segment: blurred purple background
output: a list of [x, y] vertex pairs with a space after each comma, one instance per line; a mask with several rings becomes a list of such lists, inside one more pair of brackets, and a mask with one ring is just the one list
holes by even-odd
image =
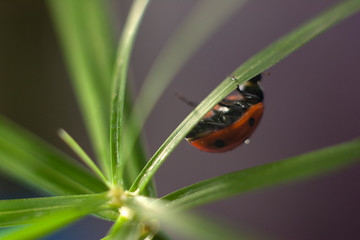
[[[233, 171], [259, 165], [356, 138], [360, 135], [359, 67], [360, 59], [360, 13], [336, 26], [297, 51], [268, 71], [272, 75], [264, 77], [263, 86], [265, 93], [265, 112], [262, 122], [251, 139], [251, 143], [224, 154], [211, 154], [199, 151], [183, 141], [156, 174], [158, 193], [162, 195], [196, 182]], [[58, 147], [71, 154], [65, 145], [56, 137], [56, 130], [61, 127], [67, 130], [90, 153], [91, 149], [70, 84], [61, 53], [44, 1], [13, 1], [0, 1], [0, 112]], [[240, 229], [250, 229], [264, 233], [279, 239], [305, 240], [318, 239], [360, 239], [359, 225], [360, 213], [360, 164], [336, 172], [308, 180], [250, 193], [201, 207], [200, 211]], [[176, 77], [157, 105], [146, 125], [145, 132], [148, 139], [148, 151], [150, 157], [191, 110], [173, 95], [177, 91], [193, 101], [199, 101], [204, 97], [240, 64], [276, 39], [336, 2], [317, 0], [309, 1], [260, 0], [251, 1], [224, 25], [193, 57]], [[195, 1], [176, 1], [154, 0], [147, 11], [136, 42], [132, 63], [135, 78], [140, 85], [158, 52]], [[89, 218], [69, 228], [67, 239], [100, 239], [106, 232], [110, 224], [93, 218]], [[1, 199], [36, 196], [33, 192], [28, 192], [17, 184], [0, 176]], [[132, 1], [113, 1], [114, 21], [120, 26]], [[66, 232], [61, 232], [57, 235], [46, 239], [65, 239]]]

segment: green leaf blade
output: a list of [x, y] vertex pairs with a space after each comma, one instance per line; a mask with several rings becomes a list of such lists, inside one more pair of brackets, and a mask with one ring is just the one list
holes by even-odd
[[[123, 189], [129, 189], [147, 162], [147, 156], [144, 145], [142, 137], [137, 136], [137, 140], [135, 143], [134, 147], [137, 151], [133, 151], [131, 155], [128, 155], [126, 152], [124, 155], [125, 161], [126, 163], [124, 175], [124, 184]], [[124, 137], [125, 141], [124, 145], [124, 151], [129, 151], [128, 145], [128, 141], [136, 138], [135, 134], [139, 133], [134, 129], [134, 125], [128, 120], [126, 123], [126, 130], [127, 134]], [[129, 116], [131, 111], [132, 103], [133, 89], [132, 82], [129, 83], [126, 95], [124, 112], [125, 116]], [[156, 189], [153, 180], [147, 187], [144, 192], [144, 195], [154, 197], [156, 196]]]
[[103, 180], [101, 181], [110, 188], [111, 187], [107, 179], [93, 161], [79, 145], [65, 130], [61, 129], [58, 132], [59, 137], [71, 148], [86, 165], [98, 176], [99, 180]]
[[106, 190], [105, 185], [72, 159], [55, 149], [51, 146], [35, 136], [11, 122], [7, 119], [0, 115], [0, 169], [3, 173], [11, 176], [15, 179], [42, 191], [57, 195], [81, 194], [88, 193], [98, 193]]
[[320, 14], [316, 17], [297, 28], [284, 36], [257, 54], [250, 59], [238, 68], [231, 74], [237, 78], [235, 82], [239, 84], [253, 77], [271, 67], [314, 38], [324, 32], [338, 23], [354, 14], [360, 10], [360, 0], [345, 0]]
[[[110, 165], [109, 147], [109, 137], [107, 127], [109, 122], [110, 108], [109, 104], [110, 76], [111, 63], [113, 59], [111, 53], [114, 48], [109, 35], [105, 29], [110, 28], [104, 19], [105, 6], [103, 1], [96, 0], [92, 1], [81, 0], [77, 1], [63, 0], [65, 1], [49, 0], [49, 8], [55, 24], [64, 51], [72, 82], [83, 116], [89, 134], [98, 160], [106, 176], [110, 175], [109, 169]], [[103, 48], [98, 45], [102, 43], [109, 43]]]
[[185, 209], [193, 207], [246, 192], [256, 190], [275, 185], [291, 182], [296, 180], [303, 179], [340, 168], [360, 160], [360, 139], [356, 139], [348, 142], [307, 153], [297, 156], [276, 162], [270, 163], [256, 167], [238, 171], [217, 177], [183, 188], [168, 195], [162, 198], [165, 200], [171, 201], [170, 205], [177, 208]]
[[107, 237], [106, 237], [101, 240], [115, 240], [122, 239], [135, 240], [139, 239], [140, 235], [140, 232], [139, 223], [136, 221], [128, 219], [122, 215], [121, 215], [113, 225], [110, 230]]
[[62, 209], [80, 205], [82, 205], [91, 199], [104, 199], [104, 194], [89, 194], [85, 195], [81, 195], [65, 196], [53, 197], [31, 198], [27, 199], [5, 200], [0, 200], [0, 227], [5, 227], [31, 223], [37, 219], [45, 216], [50, 215]]
[[46, 215], [39, 218], [31, 224], [19, 227], [13, 230], [1, 235], [1, 239], [6, 240], [14, 240], [33, 239], [37, 239], [57, 230], [62, 227], [73, 222], [86, 215], [91, 213], [95, 213], [103, 209], [103, 205], [107, 200], [105, 196], [100, 197], [97, 196], [93, 198], [88, 198], [87, 201], [81, 202], [75, 205], [61, 209], [55, 212], [50, 215]]
[[132, 5], [131, 9], [118, 44], [118, 49], [114, 71], [113, 76], [113, 92], [111, 120], [110, 125], [110, 138], [111, 160], [110, 170], [111, 172], [111, 179], [113, 184], [123, 184], [123, 174], [125, 166], [125, 161], [122, 155], [122, 141], [124, 122], [124, 115], [126, 88], [126, 83], [128, 76], [128, 68], [132, 50], [134, 43], [137, 31], [144, 13], [149, 3], [149, 0], [135, 0]]

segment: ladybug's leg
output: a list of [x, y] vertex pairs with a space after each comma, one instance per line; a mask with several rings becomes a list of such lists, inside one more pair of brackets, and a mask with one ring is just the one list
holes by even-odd
[[252, 101], [259, 102], [262, 100], [261, 97], [255, 94], [250, 93], [246, 92], [243, 91], [238, 88], [237, 87], [237, 91], [248, 101]]
[[[223, 106], [229, 109], [229, 110], [225, 112], [222, 111], [212, 110], [214, 114], [212, 117], [212, 118], [203, 119], [202, 121], [203, 121], [217, 127], [222, 128], [223, 128], [229, 125], [233, 122], [231, 118], [228, 114], [233, 111], [235, 107], [231, 107], [231, 109], [229, 105], [225, 106], [225, 105]], [[242, 112], [242, 110], [235, 110], [238, 112]], [[232, 115], [231, 113], [230, 115]]]
[[230, 108], [230, 107], [234, 106], [234, 101], [230, 101], [225, 99], [218, 103], [219, 106], [226, 107]]
[[223, 99], [223, 101], [218, 104], [218, 105], [229, 108], [229, 109], [238, 110], [245, 110], [250, 107], [249, 106], [245, 101], [224, 101]]
[[229, 105], [223, 102], [219, 102], [218, 105], [224, 107], [229, 107]]
[[219, 122], [209, 119], [205, 119], [207, 120], [203, 120], [201, 123], [201, 124], [205, 124], [209, 126], [213, 126], [218, 128], [222, 128], [227, 126], [227, 124], [223, 122]]
[[179, 99], [188, 105], [195, 108], [197, 105], [197, 103], [190, 101], [181, 95], [177, 93], [176, 94], [176, 95], [178, 98]]
[[260, 99], [260, 97], [255, 94], [250, 94], [252, 93], [245, 92], [239, 89], [239, 88], [238, 86], [237, 90], [240, 94], [246, 98], [253, 98]]

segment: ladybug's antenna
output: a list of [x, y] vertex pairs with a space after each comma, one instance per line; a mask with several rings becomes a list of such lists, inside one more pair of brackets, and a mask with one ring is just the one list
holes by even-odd
[[266, 76], [271, 76], [271, 72], [263, 72], [263, 75]]
[[176, 91], [175, 95], [176, 97], [185, 103], [189, 106], [194, 107], [194, 108], [198, 105], [194, 102], [190, 101], [178, 93]]

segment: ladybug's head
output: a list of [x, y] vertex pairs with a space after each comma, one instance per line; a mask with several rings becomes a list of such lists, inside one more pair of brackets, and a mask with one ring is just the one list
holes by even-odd
[[263, 92], [261, 86], [260, 87], [260, 82], [262, 78], [262, 74], [258, 74], [246, 82], [240, 85], [239, 86], [238, 91], [250, 102], [254, 104], [255, 103], [262, 102], [264, 98]]
[[255, 84], [256, 84], [261, 81], [262, 77], [262, 74], [261, 73], [255, 76], [249, 80], [247, 81]]

